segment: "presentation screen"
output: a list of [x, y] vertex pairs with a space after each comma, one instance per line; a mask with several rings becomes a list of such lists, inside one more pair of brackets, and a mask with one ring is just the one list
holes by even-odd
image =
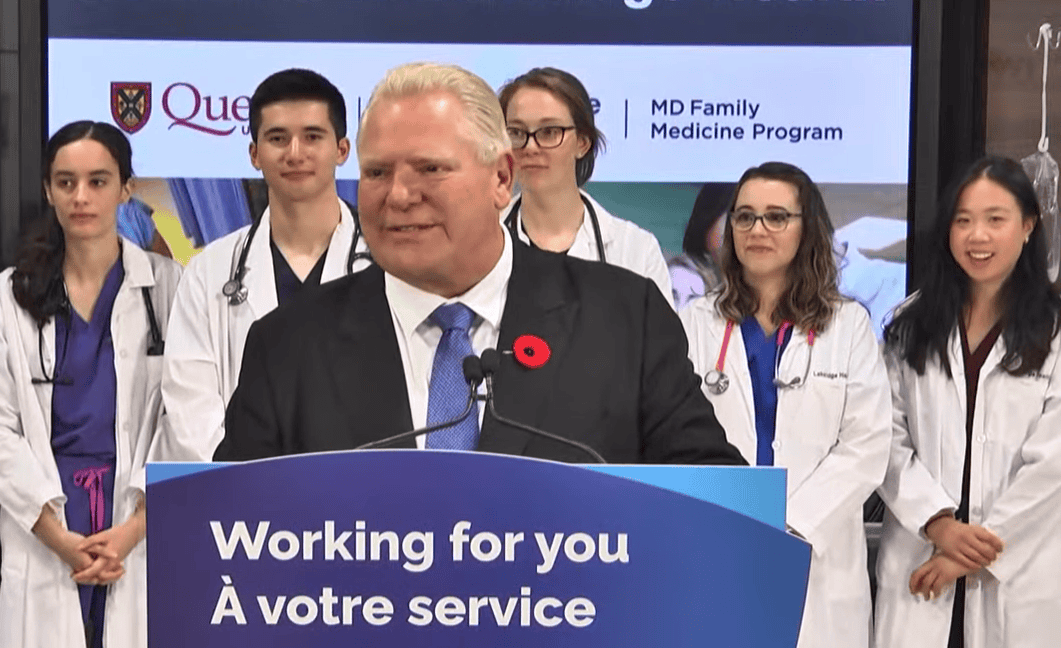
[[[323, 73], [345, 94], [352, 137], [361, 108], [384, 71], [403, 62], [426, 60], [455, 63], [474, 71], [496, 88], [533, 67], [552, 66], [571, 72], [587, 86], [606, 146], [585, 189], [609, 211], [654, 233], [671, 262], [677, 302], [709, 289], [717, 280], [717, 260], [710, 254], [694, 259], [682, 254], [683, 237], [695, 205], [713, 223], [724, 212], [735, 181], [747, 167], [774, 159], [799, 165], [822, 187], [834, 223], [844, 292], [868, 305], [877, 324], [905, 292], [914, 0], [299, 0], [48, 0], [48, 131], [80, 118], [113, 122], [130, 135], [138, 178], [139, 225], [129, 229], [150, 240], [153, 225], [175, 257], [185, 261], [201, 246], [248, 222], [264, 207], [264, 193], [248, 157], [250, 95], [264, 77], [283, 68], [304, 67]], [[338, 171], [341, 196], [356, 203], [357, 160], [355, 155]]]

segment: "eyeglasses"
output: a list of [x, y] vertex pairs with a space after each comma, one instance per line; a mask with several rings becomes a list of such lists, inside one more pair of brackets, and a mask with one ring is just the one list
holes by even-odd
[[749, 209], [729, 213], [729, 219], [735, 229], [741, 231], [751, 231], [757, 222], [761, 220], [766, 230], [772, 232], [780, 232], [786, 230], [790, 219], [801, 217], [801, 214], [794, 214], [782, 209], [768, 211], [763, 214], [757, 214]]
[[526, 147], [532, 137], [535, 140], [539, 148], [548, 149], [560, 147], [568, 130], [576, 130], [576, 126], [545, 126], [532, 131], [527, 131], [523, 129], [512, 127], [507, 128], [507, 132], [511, 140], [514, 149], [518, 150]]

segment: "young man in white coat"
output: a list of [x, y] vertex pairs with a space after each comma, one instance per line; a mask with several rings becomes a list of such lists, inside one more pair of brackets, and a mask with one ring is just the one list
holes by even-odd
[[209, 461], [224, 435], [225, 408], [239, 377], [246, 335], [252, 323], [274, 309], [294, 299], [301, 290], [360, 270], [370, 263], [355, 212], [337, 197], [335, 169], [346, 161], [350, 153], [344, 99], [336, 87], [318, 73], [293, 68], [273, 74], [259, 85], [251, 99], [249, 154], [253, 166], [261, 171], [268, 187], [269, 207], [258, 221], [211, 244], [190, 262], [179, 288], [168, 333], [162, 391], [169, 421], [151, 458], [158, 460]]

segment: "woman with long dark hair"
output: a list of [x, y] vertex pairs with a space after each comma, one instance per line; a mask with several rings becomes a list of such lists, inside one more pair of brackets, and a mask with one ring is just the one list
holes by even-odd
[[532, 69], [507, 83], [499, 92], [499, 100], [504, 111], [515, 158], [515, 178], [522, 190], [502, 212], [502, 217], [513, 238], [546, 250], [620, 266], [653, 280], [668, 299], [672, 297], [670, 277], [659, 243], [651, 233], [628, 221], [610, 214], [582, 188], [592, 175], [596, 158], [604, 149], [604, 137], [596, 126], [590, 97], [580, 80], [566, 71], [546, 67]]
[[0, 644], [6, 648], [54, 646], [146, 646], [146, 609], [144, 468], [147, 452], [161, 419], [160, 377], [163, 336], [180, 268], [175, 262], [144, 251], [117, 236], [117, 206], [131, 197], [131, 148], [125, 136], [110, 124], [82, 121], [65, 125], [46, 143], [43, 186], [50, 208], [43, 219], [41, 232], [20, 249], [15, 267], [0, 274], [0, 535], [4, 551], [0, 589]]
[[683, 235], [682, 254], [669, 260], [668, 266], [672, 283], [672, 289], [675, 306], [680, 310], [691, 300], [718, 287], [721, 281], [720, 273], [722, 240], [725, 224], [725, 216], [730, 206], [734, 187], [734, 183], [704, 183], [698, 193]]
[[1061, 634], [1061, 580], [1057, 576], [1061, 521], [1061, 369], [1058, 350], [1061, 297], [1046, 275], [1046, 242], [1034, 188], [1018, 162], [990, 156], [972, 165], [945, 197], [928, 246], [924, 249], [925, 271], [917, 293], [904, 303], [885, 332], [886, 354], [892, 385], [895, 420], [890, 462], [880, 493], [888, 507], [878, 560], [877, 645], [881, 648], [916, 646], [932, 647], [1007, 648], [1056, 645]]
[[887, 462], [891, 413], [886, 372], [868, 314], [862, 306], [839, 295], [832, 238], [833, 228], [819, 189], [801, 169], [787, 163], [771, 162], [746, 170], [736, 186], [723, 232], [721, 288], [693, 301], [680, 313], [689, 336], [690, 356], [728, 438], [751, 464], [788, 468], [787, 521], [790, 530], [812, 544], [812, 554], [805, 609], [798, 644], [799, 648], [868, 648], [871, 638], [871, 604], [862, 505], [882, 480]]

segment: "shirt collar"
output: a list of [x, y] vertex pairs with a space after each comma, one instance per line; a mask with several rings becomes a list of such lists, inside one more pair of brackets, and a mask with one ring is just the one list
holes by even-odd
[[427, 319], [435, 309], [442, 304], [460, 302], [472, 310], [480, 318], [499, 330], [509, 280], [512, 270], [512, 243], [505, 228], [501, 228], [505, 237], [502, 253], [494, 268], [478, 283], [463, 294], [450, 299], [424, 291], [390, 274], [385, 272], [385, 294], [406, 338], [410, 338], [419, 326], [431, 326]]

